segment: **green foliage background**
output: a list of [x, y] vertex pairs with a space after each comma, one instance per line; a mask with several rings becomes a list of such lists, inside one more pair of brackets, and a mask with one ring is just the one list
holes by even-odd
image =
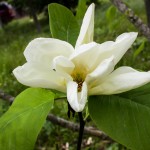
[[[49, 22], [47, 16], [46, 17], [43, 12], [39, 16], [40, 23], [42, 27], [42, 33], [37, 33], [34, 23], [31, 18], [27, 16], [11, 22], [2, 29], [0, 31], [0, 88], [14, 96], [18, 95], [21, 91], [27, 88], [16, 81], [16, 80], [12, 74], [12, 70], [18, 65], [22, 65], [25, 61], [23, 54], [23, 52], [27, 44], [33, 39], [39, 37], [51, 37], [49, 30]], [[96, 42], [101, 43], [105, 41], [111, 40], [115, 40], [118, 35], [124, 32], [137, 31], [135, 27], [119, 12], [117, 10], [108, 0], [99, 0], [96, 6], [95, 19], [95, 36], [94, 38]], [[65, 142], [69, 142], [72, 150], [76, 145], [77, 133], [74, 133], [73, 132], [55, 125], [47, 121], [42, 129], [36, 144], [35, 149], [40, 149], [40, 147], [44, 147], [46, 150], [53, 149], [60, 149]], [[128, 65], [141, 70], [150, 70], [150, 57], [149, 53], [150, 49], [150, 45], [144, 37], [139, 33], [138, 38], [128, 52], [126, 53], [124, 58], [119, 62], [118, 66], [123, 65]], [[90, 146], [93, 150], [97, 148], [101, 149], [112, 150], [122, 150], [127, 149], [121, 145], [117, 143], [109, 143], [109, 141], [105, 142], [98, 138], [93, 138], [94, 143]], [[136, 1], [128, 0], [124, 2], [126, 2], [146, 23], [146, 18], [144, 5], [143, 1], [139, 0]], [[53, 113], [67, 119], [67, 107], [65, 101], [56, 101], [55, 104], [55, 109], [52, 110], [52, 114]], [[0, 101], [0, 115], [2, 115], [9, 107], [7, 103]], [[89, 117], [88, 119], [87, 125], [93, 125]], [[75, 117], [74, 119], [71, 119], [71, 121], [77, 122], [79, 118]], [[88, 139], [88, 136], [84, 135], [84, 139]], [[86, 149], [91, 149], [87, 147]]]

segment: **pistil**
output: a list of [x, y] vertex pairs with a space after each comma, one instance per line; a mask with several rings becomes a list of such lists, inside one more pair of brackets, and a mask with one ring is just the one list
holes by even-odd
[[78, 92], [81, 92], [82, 88], [83, 81], [80, 82], [76, 84], [78, 84]]

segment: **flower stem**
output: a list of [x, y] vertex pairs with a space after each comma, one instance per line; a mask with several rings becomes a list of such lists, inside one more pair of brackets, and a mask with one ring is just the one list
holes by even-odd
[[78, 112], [79, 119], [80, 123], [80, 127], [78, 141], [77, 150], [81, 150], [82, 139], [84, 130], [85, 122], [83, 119], [82, 112]]

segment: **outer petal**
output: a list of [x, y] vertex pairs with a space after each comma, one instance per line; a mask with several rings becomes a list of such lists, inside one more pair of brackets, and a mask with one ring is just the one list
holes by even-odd
[[[101, 44], [97, 44], [93, 42], [91, 43], [86, 44], [79, 47], [75, 50], [77, 52], [72, 54], [70, 59], [76, 64], [81, 64], [86, 66], [92, 71], [103, 61], [108, 58], [112, 56], [114, 56], [114, 64], [115, 66], [118, 62], [129, 48], [136, 38], [137, 37], [137, 33], [131, 32], [129, 33], [125, 33], [121, 35], [118, 37], [117, 38], [115, 42], [111, 41], [106, 42]], [[88, 61], [91, 60], [93, 61]]]
[[115, 56], [114, 63], [117, 64], [120, 60], [122, 57], [131, 46], [137, 37], [138, 33], [134, 32], [129, 32], [131, 33], [124, 33], [117, 37], [116, 41], [114, 45], [113, 47], [112, 45], [112, 50], [110, 50], [110, 54], [111, 53]]
[[55, 68], [56, 73], [57, 71], [58, 73], [66, 78], [68, 78], [68, 80], [72, 80], [72, 77], [70, 75], [72, 72], [75, 66], [70, 60], [63, 56], [58, 56], [54, 58], [53, 61], [52, 66], [54, 70]]
[[73, 53], [74, 49], [70, 44], [64, 41], [58, 40], [59, 39], [47, 38], [39, 38], [35, 39], [29, 43], [24, 52], [25, 57], [28, 62], [41, 62], [46, 65], [50, 65], [54, 57], [59, 56], [57, 55], [61, 55], [67, 57], [68, 57]]
[[91, 88], [97, 86], [95, 85], [99, 85], [99, 83], [103, 81], [103, 79], [111, 73], [114, 69], [114, 61], [113, 63], [114, 58], [113, 56], [109, 58], [104, 60], [103, 62], [98, 65], [98, 66], [92, 73], [88, 74], [85, 80], [88, 84], [88, 88], [89, 87]]
[[94, 27], [94, 11], [95, 5], [93, 4], [91, 4], [88, 8], [83, 19], [82, 25], [80, 31], [76, 44], [75, 48], [76, 47], [77, 47], [83, 44], [89, 43], [93, 41]]
[[84, 108], [87, 101], [87, 86], [86, 82], [83, 83], [81, 92], [78, 92], [78, 84], [76, 82], [70, 81], [69, 83], [68, 81], [67, 88], [67, 98], [70, 105], [73, 109], [74, 110], [77, 112], [81, 112]]
[[105, 79], [100, 85], [91, 89], [90, 90], [90, 95], [95, 95], [106, 94], [104, 95], [116, 94], [131, 90], [139, 87], [150, 82], [150, 72], [140, 72], [129, 67], [120, 67], [113, 72], [107, 77]]
[[27, 63], [22, 66], [20, 66], [13, 70], [13, 73], [19, 82], [25, 85], [33, 87], [39, 87], [46, 88], [55, 89], [59, 91], [65, 92], [65, 85], [64, 81], [65, 79], [58, 75], [55, 71], [48, 69], [43, 66], [39, 65], [41, 64], [29, 63]]
[[128, 33], [124, 33], [120, 35], [117, 37], [115, 42], [111, 41], [108, 41], [103, 43], [99, 45], [97, 49], [99, 53], [97, 61], [100, 60], [105, 59], [112, 56], [113, 54], [114, 58], [114, 64], [116, 65], [122, 57], [131, 46], [135, 40], [138, 34], [139, 33], [134, 32], [130, 32]]

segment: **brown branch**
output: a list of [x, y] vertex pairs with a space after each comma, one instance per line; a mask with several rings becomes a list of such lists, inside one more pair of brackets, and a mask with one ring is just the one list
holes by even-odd
[[[52, 122], [53, 123], [61, 126], [72, 130], [75, 131], [79, 131], [79, 125], [72, 122], [71, 122], [59, 117], [54, 116], [56, 115], [50, 114], [47, 116], [47, 120]], [[84, 129], [84, 133], [92, 136], [100, 137], [102, 139], [111, 140], [110, 138], [101, 131], [96, 129], [93, 127], [85, 127]], [[0, 98], [7, 101], [11, 104], [13, 102], [14, 98], [14, 97], [6, 93], [2, 90], [0, 90]]]
[[[74, 131], [79, 131], [79, 124], [76, 124], [72, 122], [66, 120], [59, 117], [54, 116], [53, 114], [49, 114], [47, 118], [47, 120], [49, 120], [54, 123], [63, 127], [66, 128], [70, 129]], [[99, 137], [103, 139], [109, 139], [110, 141], [110, 138], [101, 131], [96, 129], [93, 127], [85, 127], [84, 129], [84, 133], [87, 134], [94, 136]]]
[[147, 25], [143, 23], [142, 19], [140, 18], [136, 15], [135, 15], [134, 11], [130, 8], [121, 0], [110, 0], [117, 8], [120, 12], [124, 14], [128, 19], [141, 33], [150, 41], [150, 29]]

